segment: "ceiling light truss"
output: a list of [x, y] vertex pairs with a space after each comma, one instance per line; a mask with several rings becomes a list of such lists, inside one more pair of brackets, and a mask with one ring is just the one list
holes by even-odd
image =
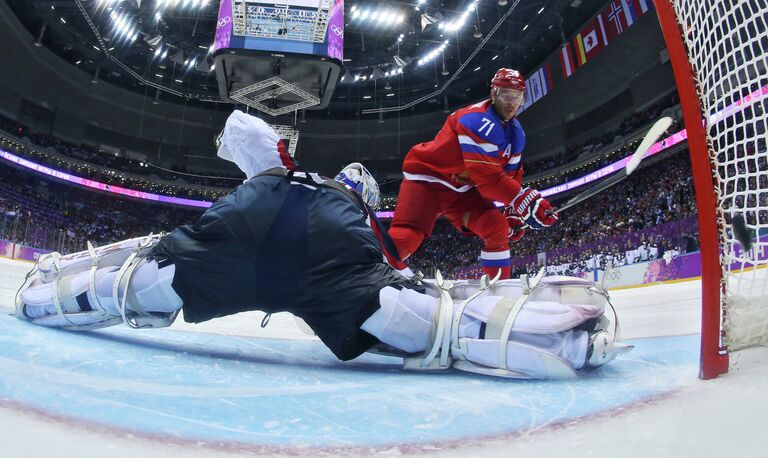
[[[320, 101], [319, 97], [313, 95], [305, 91], [296, 85], [276, 76], [258, 82], [232, 92], [229, 96], [231, 99], [273, 116], [277, 116], [301, 109], [319, 105]], [[273, 107], [261, 102], [273, 99], [282, 94], [291, 94], [300, 100], [282, 107]]]
[[426, 100], [428, 100], [444, 92], [470, 63], [473, 59], [483, 48], [488, 41], [515, 10], [521, 0], [515, 0], [504, 14], [502, 15], [494, 26], [477, 45], [473, 51], [468, 57], [442, 86], [431, 93], [399, 106], [367, 109], [362, 110], [362, 114], [371, 114], [383, 112], [395, 112], [404, 110], [412, 107]]

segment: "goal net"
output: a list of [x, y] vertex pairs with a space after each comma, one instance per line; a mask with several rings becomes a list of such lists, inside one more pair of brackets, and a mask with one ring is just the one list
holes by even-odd
[[688, 133], [699, 217], [702, 252], [702, 343], [701, 378], [711, 378], [728, 371], [728, 353], [751, 346], [768, 343], [768, 284], [766, 280], [768, 251], [768, 150], [767, 146], [768, 72], [766, 65], [768, 57], [768, 5], [765, 1], [745, 0], [654, 0], [674, 69]]

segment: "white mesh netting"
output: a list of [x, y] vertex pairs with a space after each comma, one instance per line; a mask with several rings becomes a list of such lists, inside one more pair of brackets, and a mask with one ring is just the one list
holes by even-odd
[[[725, 332], [722, 340], [730, 351], [762, 343], [768, 343], [768, 283], [766, 279], [768, 251], [768, 163], [767, 138], [768, 72], [766, 68], [768, 56], [768, 5], [765, 1], [729, 0], [672, 0], [698, 86], [700, 107], [705, 117], [710, 160], [712, 165], [719, 216], [721, 260], [725, 295], [723, 299]], [[750, 250], [744, 250], [734, 237], [732, 222], [734, 217], [743, 217], [754, 241]]]

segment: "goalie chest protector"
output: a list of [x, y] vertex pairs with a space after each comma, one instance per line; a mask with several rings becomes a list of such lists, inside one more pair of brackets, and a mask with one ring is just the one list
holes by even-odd
[[182, 299], [185, 322], [199, 322], [244, 311], [259, 310], [269, 313], [286, 311], [303, 318], [338, 358], [348, 360], [360, 355], [376, 343], [376, 339], [358, 328], [379, 308], [378, 291], [385, 286], [396, 284], [404, 285], [408, 282], [384, 262], [380, 244], [360, 209], [347, 193], [334, 187], [303, 180], [266, 174], [254, 177], [214, 204], [193, 224], [178, 227], [160, 241], [152, 254], [157, 258], [169, 257], [177, 266], [172, 286]]

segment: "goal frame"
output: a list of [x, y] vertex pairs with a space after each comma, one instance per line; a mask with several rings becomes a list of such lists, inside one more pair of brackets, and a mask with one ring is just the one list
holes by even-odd
[[695, 78], [683, 40], [683, 35], [670, 0], [653, 0], [669, 54], [679, 95], [688, 138], [697, 207], [700, 239], [701, 263], [701, 292], [702, 298], [700, 360], [699, 378], [711, 379], [729, 371], [729, 357], [726, 349], [722, 342], [721, 326], [723, 321], [722, 304], [724, 282], [720, 262], [718, 217], [716, 212], [717, 206], [713, 175]]

